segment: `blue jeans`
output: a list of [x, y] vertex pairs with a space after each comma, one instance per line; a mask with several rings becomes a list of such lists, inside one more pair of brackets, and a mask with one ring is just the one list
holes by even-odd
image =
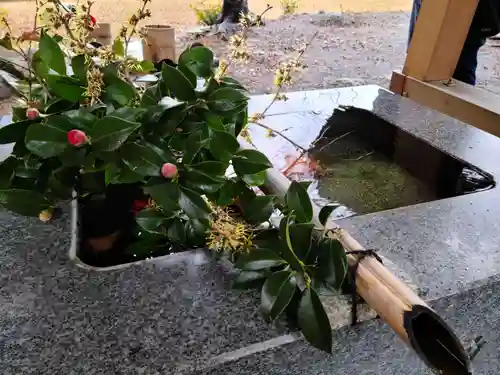
[[[477, 58], [479, 49], [486, 43], [486, 39], [469, 32], [456, 67], [453, 77], [458, 80], [475, 86], [476, 80]], [[410, 22], [409, 41], [410, 42], [413, 33], [417, 18], [422, 2], [422, 0], [414, 0], [413, 5]]]

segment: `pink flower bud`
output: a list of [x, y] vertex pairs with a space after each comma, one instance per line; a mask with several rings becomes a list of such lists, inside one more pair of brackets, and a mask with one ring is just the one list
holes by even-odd
[[26, 111], [26, 117], [31, 120], [33, 120], [39, 117], [39, 113], [38, 109], [34, 108], [28, 108]]
[[86, 135], [83, 131], [75, 129], [74, 129], [72, 130], [71, 130], [67, 133], [68, 141], [72, 146], [80, 146], [88, 142], [88, 139]]
[[177, 174], [178, 171], [176, 165], [171, 163], [164, 163], [161, 169], [161, 174], [166, 178], [170, 178], [168, 179], [174, 178]]

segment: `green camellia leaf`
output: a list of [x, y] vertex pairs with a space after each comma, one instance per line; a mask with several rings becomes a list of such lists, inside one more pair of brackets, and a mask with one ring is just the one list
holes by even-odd
[[171, 242], [177, 244], [184, 244], [186, 240], [186, 233], [184, 225], [180, 219], [176, 218], [175, 218], [168, 224], [167, 235], [168, 237]]
[[221, 131], [225, 130], [225, 127], [222, 121], [218, 116], [211, 112], [206, 111], [208, 112], [205, 112], [204, 117], [209, 128], [215, 130]]
[[257, 271], [279, 266], [286, 264], [285, 260], [281, 258], [279, 254], [271, 249], [263, 248], [254, 248], [256, 249], [251, 249], [251, 251], [240, 256], [236, 262], [235, 265], [236, 268], [248, 271]]
[[155, 67], [153, 63], [150, 61], [144, 60], [139, 63], [140, 71], [144, 73], [147, 73], [155, 71]]
[[257, 196], [251, 200], [242, 202], [243, 215], [246, 221], [251, 224], [261, 224], [269, 219], [274, 210], [274, 196], [267, 195], [265, 196]]
[[146, 89], [146, 90], [143, 95], [141, 101], [141, 107], [146, 108], [152, 106], [156, 106], [162, 98], [162, 93], [159, 84], [155, 84]]
[[26, 121], [15, 122], [5, 126], [0, 127], [0, 144], [8, 144], [17, 142], [21, 142], [24, 140], [26, 132], [28, 128], [34, 122], [31, 120], [24, 120]]
[[82, 84], [86, 84], [87, 82], [87, 72], [89, 64], [88, 63], [84, 55], [80, 55], [73, 57], [71, 61], [71, 65], [73, 72], [74, 75], [79, 79]]
[[179, 66], [184, 67], [188, 69], [198, 77], [207, 78], [213, 74], [214, 58], [213, 52], [209, 49], [201, 46], [188, 49], [181, 54], [178, 61]]
[[344, 281], [347, 274], [348, 266], [346, 253], [342, 245], [337, 239], [325, 238], [320, 242], [318, 251], [319, 255], [318, 262], [321, 275], [327, 284], [336, 289], [339, 289]]
[[50, 70], [48, 63], [43, 59], [42, 54], [40, 50], [38, 50], [33, 54], [32, 61], [32, 67], [37, 76], [42, 77], [43, 77], [47, 76]]
[[217, 205], [226, 206], [230, 205], [233, 203], [234, 191], [234, 185], [233, 181], [228, 180], [224, 184], [219, 191], [216, 200]]
[[191, 167], [185, 166], [185, 171], [182, 175], [183, 177], [183, 182], [190, 186], [192, 189], [203, 192], [203, 193], [212, 194], [220, 190], [226, 180], [222, 177], [216, 176]]
[[250, 174], [241, 176], [242, 180], [247, 184], [250, 186], [255, 186], [259, 187], [264, 185], [266, 180], [266, 174], [265, 170], [255, 174]]
[[184, 187], [180, 187], [180, 191], [179, 204], [180, 208], [185, 212], [188, 217], [195, 219], [207, 219], [209, 214], [211, 211], [207, 203], [202, 197], [202, 196], [192, 190]]
[[115, 151], [123, 144], [134, 131], [140, 127], [140, 123], [132, 122], [113, 116], [107, 116], [98, 120], [94, 125], [90, 133], [93, 149], [100, 151]]
[[281, 219], [279, 231], [281, 240], [287, 245], [282, 247], [282, 255], [285, 260], [289, 263], [291, 267], [297, 271], [303, 271], [303, 265], [295, 252], [292, 240], [291, 229], [292, 224], [293, 212], [291, 212], [288, 216]]
[[136, 219], [137, 224], [143, 229], [149, 232], [156, 233], [158, 232], [160, 227], [164, 222], [166, 218], [158, 211], [154, 209], [144, 209], [137, 214]]
[[235, 137], [229, 133], [225, 131], [221, 131], [210, 129], [209, 132], [209, 149], [212, 154], [217, 160], [226, 161], [230, 161], [235, 154], [239, 148], [239, 143]]
[[184, 164], [191, 164], [194, 159], [201, 149], [202, 145], [202, 136], [201, 132], [195, 132], [190, 134], [188, 138], [185, 142], [183, 153], [182, 160]]
[[253, 288], [254, 285], [260, 282], [262, 286], [262, 281], [269, 276], [269, 271], [264, 270], [262, 271], [241, 271], [232, 282], [232, 287], [235, 288], [245, 288], [243, 289]]
[[180, 192], [178, 184], [171, 182], [166, 182], [166, 183], [149, 186], [143, 188], [144, 193], [150, 196], [155, 202], [165, 213], [169, 215], [180, 209], [178, 202], [180, 197]]
[[55, 115], [46, 118], [42, 123], [37, 123], [30, 125], [26, 132], [25, 139], [25, 143], [28, 150], [39, 157], [46, 158], [56, 156], [62, 153], [69, 147], [71, 147], [68, 142], [67, 133], [70, 130], [74, 129], [74, 124], [67, 116], [59, 115]]
[[247, 104], [248, 96], [246, 92], [241, 90], [229, 87], [224, 87], [216, 90], [209, 95], [208, 100], [208, 104], [210, 109], [218, 113], [225, 114], [236, 113], [244, 109]]
[[97, 117], [88, 110], [88, 108], [81, 108], [65, 112], [62, 114], [71, 119], [71, 121], [75, 126], [75, 128], [86, 131], [92, 128], [94, 124], [98, 119]]
[[296, 279], [293, 272], [289, 270], [284, 270], [273, 273], [266, 281], [261, 290], [261, 309], [265, 316], [272, 320], [276, 320], [284, 311], [289, 304], [296, 290]]
[[295, 213], [295, 218], [297, 222], [302, 223], [310, 222], [313, 217], [313, 209], [308, 193], [300, 183], [293, 181], [290, 186], [285, 196], [285, 200], [287, 208]]
[[108, 84], [106, 85], [105, 92], [105, 98], [116, 103], [121, 106], [125, 106], [131, 103], [134, 98], [136, 94], [135, 90], [133, 86], [127, 82], [117, 77], [113, 77], [107, 79]]
[[141, 117], [141, 116], [145, 114], [147, 110], [143, 108], [123, 107], [117, 109], [109, 114], [111, 116], [117, 117], [125, 120], [132, 121], [138, 121]]
[[332, 212], [340, 206], [338, 205], [328, 205], [323, 207], [322, 207], [319, 214], [319, 220], [322, 225], [325, 226]]
[[81, 86], [79, 80], [71, 77], [65, 76], [61, 76], [49, 74], [46, 78], [47, 85], [50, 91], [54, 93], [58, 97], [69, 101], [74, 103], [84, 99], [85, 88]]
[[305, 338], [313, 347], [326, 352], [331, 353], [332, 347], [332, 332], [330, 323], [327, 315], [316, 291], [311, 288], [307, 288], [303, 292], [298, 311], [298, 320], [299, 326]]
[[120, 155], [123, 161], [130, 169], [132, 171], [143, 176], [161, 176], [161, 167], [165, 162], [159, 154], [152, 148], [142, 144], [136, 143], [126, 143], [120, 150]]
[[46, 104], [43, 110], [44, 115], [45, 114], [58, 114], [67, 111], [71, 110], [75, 105], [75, 104], [71, 102], [64, 99], [56, 98], [51, 98]]
[[264, 154], [258, 151], [254, 150], [239, 150], [235, 155], [232, 160], [232, 162], [235, 172], [240, 176], [251, 174], [255, 174], [266, 170], [272, 168], [272, 164]]
[[16, 169], [19, 162], [15, 157], [11, 156], [0, 162], [0, 190], [8, 189], [11, 185], [14, 178]]
[[162, 69], [162, 78], [161, 83], [165, 90], [169, 92], [171, 96], [176, 98], [182, 101], [191, 101], [196, 99], [195, 88], [186, 76], [182, 72], [175, 68], [166, 64], [163, 64]]
[[48, 209], [51, 205], [50, 201], [45, 198], [41, 193], [33, 190], [10, 189], [8, 190], [0, 190], [0, 205], [4, 206], [8, 210], [24, 216], [38, 216], [41, 211]]
[[50, 36], [43, 32], [42, 33], [39, 43], [39, 47], [38, 51], [40, 51], [41, 57], [47, 64], [49, 67], [61, 75], [66, 75], [66, 64], [65, 60], [64, 55], [58, 43]]
[[295, 254], [297, 255], [299, 259], [305, 260], [311, 248], [313, 238], [312, 237], [314, 226], [312, 223], [302, 223], [298, 224], [290, 224], [289, 229], [290, 238], [290, 242]]

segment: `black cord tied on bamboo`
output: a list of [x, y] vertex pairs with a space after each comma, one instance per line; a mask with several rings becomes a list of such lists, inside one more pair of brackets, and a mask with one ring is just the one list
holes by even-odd
[[370, 249], [366, 249], [364, 250], [357, 250], [347, 251], [346, 254], [351, 255], [356, 255], [357, 257], [356, 263], [350, 267], [350, 272], [348, 277], [349, 291], [351, 298], [351, 326], [355, 326], [358, 322], [357, 305], [358, 307], [358, 295], [356, 289], [356, 278], [359, 265], [361, 261], [367, 257], [374, 257], [378, 261], [383, 264], [381, 257], [376, 253], [376, 250]]

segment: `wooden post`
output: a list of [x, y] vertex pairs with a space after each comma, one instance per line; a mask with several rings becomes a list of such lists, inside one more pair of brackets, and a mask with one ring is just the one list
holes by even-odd
[[423, 0], [404, 66], [403, 74], [424, 81], [448, 80], [452, 77], [457, 64], [478, 4], [478, 0]]

